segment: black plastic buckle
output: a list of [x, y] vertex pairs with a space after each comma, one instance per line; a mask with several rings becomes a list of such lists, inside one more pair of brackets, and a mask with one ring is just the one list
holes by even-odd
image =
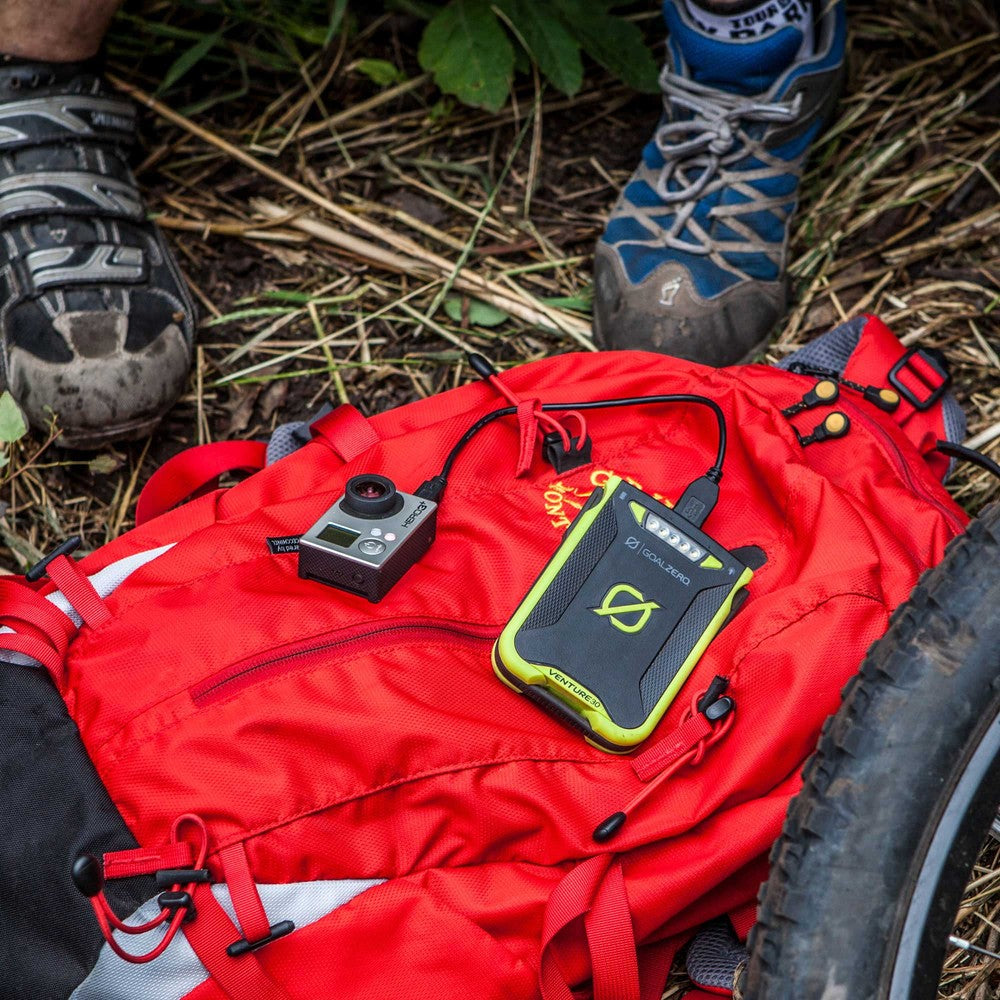
[[270, 933], [265, 937], [253, 942], [249, 942], [245, 938], [241, 938], [226, 947], [226, 952], [231, 957], [236, 957], [257, 950], [275, 940], [292, 932], [295, 928], [294, 922], [290, 920], [283, 920], [270, 927]]
[[53, 560], [62, 555], [68, 555], [75, 551], [83, 543], [80, 535], [73, 535], [68, 538], [50, 553], [27, 570], [24, 575], [26, 580], [31, 583], [39, 582], [45, 575], [48, 566]]
[[[936, 350], [916, 346], [907, 350], [891, 369], [888, 375], [888, 381], [917, 411], [926, 411], [940, 399], [951, 384], [951, 375], [946, 366], [942, 355]], [[926, 385], [926, 377], [911, 365], [911, 359], [918, 354], [934, 371], [941, 379], [940, 384], [933, 388], [925, 398], [919, 397], [899, 379], [899, 373], [905, 368], [910, 370], [917, 379]]]

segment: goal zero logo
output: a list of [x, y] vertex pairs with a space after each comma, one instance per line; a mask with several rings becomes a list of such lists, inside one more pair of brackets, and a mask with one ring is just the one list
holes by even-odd
[[[646, 601], [641, 592], [627, 584], [619, 583], [610, 588], [599, 607], [590, 609], [597, 615], [608, 618], [611, 624], [622, 632], [630, 634], [639, 632], [646, 626], [653, 611], [661, 607], [657, 602]], [[621, 595], [627, 595], [625, 603], [614, 603]], [[623, 620], [622, 616], [630, 616], [631, 620]], [[633, 599], [631, 603], [627, 602], [628, 596]], [[634, 614], [639, 617], [631, 618]]]

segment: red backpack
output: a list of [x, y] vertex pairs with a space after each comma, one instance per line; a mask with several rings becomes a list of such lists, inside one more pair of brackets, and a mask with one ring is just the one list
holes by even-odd
[[[503, 403], [495, 383], [479, 382], [369, 418], [342, 406], [312, 425], [308, 442], [240, 482], [150, 517], [226, 467], [263, 465], [264, 444], [210, 445], [164, 467], [140, 502], [138, 527], [78, 562], [60, 551], [24, 579], [0, 579], [2, 712], [3, 834], [0, 850], [0, 933], [4, 938], [3, 996], [84, 1000], [458, 997], [631, 1000], [659, 997], [675, 951], [704, 923], [727, 913], [741, 938], [753, 920], [755, 896], [802, 765], [845, 683], [892, 612], [967, 520], [939, 483], [948, 461], [932, 450], [937, 438], [961, 434], [943, 367], [930, 351], [906, 351], [878, 320], [862, 317], [803, 350], [781, 369], [756, 365], [714, 370], [668, 357], [632, 352], [560, 356], [510, 370], [499, 381], [518, 413], [485, 426], [455, 461], [430, 548], [378, 604], [297, 575], [296, 541], [359, 473], [383, 473], [409, 492], [433, 474], [468, 427]], [[637, 406], [587, 411], [591, 462], [558, 473], [536, 448], [540, 402], [663, 394], [702, 393], [722, 407], [729, 437], [719, 503], [704, 526], [726, 548], [756, 555], [748, 601], [710, 645], [651, 738], [630, 755], [607, 754], [497, 681], [490, 647], [592, 490], [616, 474], [671, 503], [716, 453], [716, 422], [698, 406]], [[713, 720], [701, 709], [712, 686], [725, 685], [736, 710]], [[629, 821], [606, 843], [594, 842], [595, 825], [621, 809]], [[816, 431], [834, 409], [849, 419], [841, 437]], [[819, 377], [837, 381], [836, 403], [809, 396]], [[704, 987], [726, 993], [725, 978], [705, 973]]]

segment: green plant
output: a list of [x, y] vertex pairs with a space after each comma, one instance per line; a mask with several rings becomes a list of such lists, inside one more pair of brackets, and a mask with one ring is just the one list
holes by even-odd
[[[621, 14], [622, 0], [385, 0], [378, 5], [355, 0], [218, 0], [206, 6], [204, 0], [147, 0], [120, 13], [110, 40], [111, 54], [127, 62], [149, 57], [164, 67], [158, 74], [160, 96], [190, 82], [193, 70], [213, 94], [183, 109], [187, 114], [246, 95], [249, 73], [254, 67], [298, 75], [299, 66], [313, 51], [333, 45], [342, 33], [354, 33], [386, 10], [405, 13], [425, 21], [417, 52], [420, 65], [432, 74], [441, 91], [473, 106], [496, 112], [507, 102], [515, 75], [536, 66], [543, 80], [568, 97], [580, 91], [584, 77], [583, 52], [636, 90], [654, 92], [657, 88], [657, 66], [639, 27]], [[382, 58], [359, 58], [352, 67], [383, 87], [405, 80], [404, 70]]]
[[542, 75], [558, 90], [570, 97], [580, 89], [583, 81], [581, 50], [635, 89], [653, 92], [657, 87], [657, 68], [638, 26], [609, 11], [609, 3], [594, 0], [450, 0], [442, 6], [420, 5], [430, 17], [417, 54], [423, 68], [432, 72], [439, 88], [468, 104], [496, 112], [509, 97], [519, 49], [534, 61]]

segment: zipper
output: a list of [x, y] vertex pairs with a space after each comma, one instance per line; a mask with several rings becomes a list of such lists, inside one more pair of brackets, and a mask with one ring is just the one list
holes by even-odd
[[[896, 442], [884, 427], [856, 403], [842, 395], [835, 404], [837, 408], [848, 409], [853, 419], [858, 419], [884, 447], [883, 450], [911, 491], [929, 503], [943, 514], [956, 533], [961, 533], [964, 529], [956, 515], [925, 487], [923, 483], [914, 476], [909, 463]], [[810, 376], [800, 375], [805, 379], [811, 381]], [[800, 373], [789, 372], [795, 375]]]
[[452, 623], [434, 619], [414, 619], [384, 623], [367, 623], [329, 633], [321, 642], [311, 639], [246, 659], [221, 670], [190, 689], [192, 700], [199, 707], [233, 696], [245, 688], [302, 668], [306, 660], [315, 654], [349, 651], [353, 653], [386, 645], [387, 639], [403, 636], [417, 638], [421, 636], [439, 640], [446, 638], [461, 646], [475, 646], [494, 641], [502, 626], [482, 626], [464, 623]]

